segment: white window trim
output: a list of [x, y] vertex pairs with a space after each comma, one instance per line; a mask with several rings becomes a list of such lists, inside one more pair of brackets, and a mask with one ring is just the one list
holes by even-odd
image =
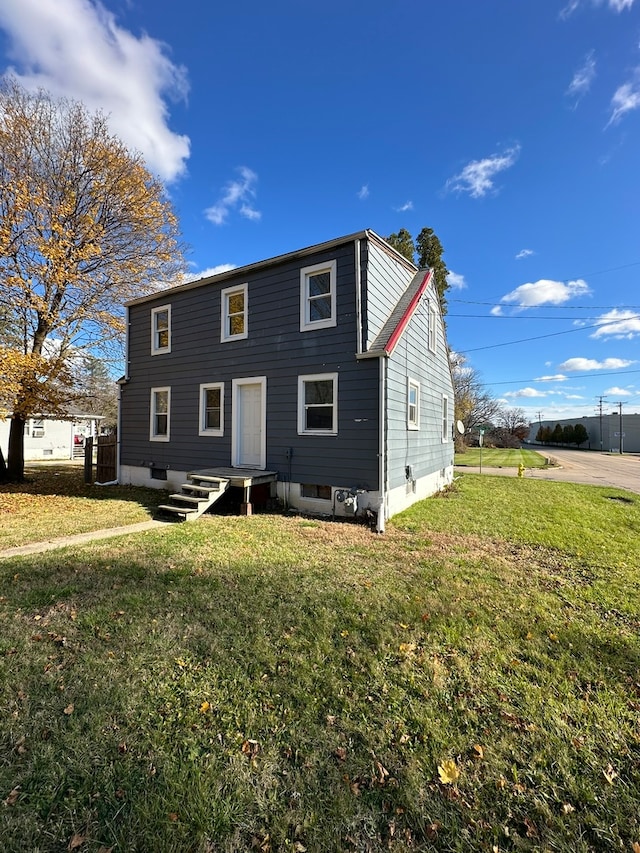
[[441, 426], [442, 433], [441, 437], [442, 443], [448, 443], [450, 439], [450, 426], [449, 403], [448, 395], [443, 395], [442, 398], [442, 428]]
[[[152, 387], [150, 393], [150, 441], [167, 442], [170, 440], [171, 403], [171, 386], [163, 386], [161, 387]], [[167, 402], [167, 431], [166, 435], [159, 435], [155, 433], [155, 417], [156, 413], [154, 405], [156, 393], [168, 391]]]
[[[219, 382], [215, 383], [206, 383], [200, 384], [199, 422], [199, 436], [211, 436], [220, 437], [224, 435], [224, 383]], [[205, 391], [216, 389], [220, 391], [220, 428], [207, 428], [205, 425], [206, 407], [205, 402]]]
[[[305, 267], [300, 270], [300, 332], [337, 326], [336, 309], [336, 275], [337, 265], [336, 260]], [[330, 288], [331, 314], [330, 318], [314, 321], [309, 320], [309, 293], [308, 280], [311, 275], [328, 271], [330, 275]]]
[[[325, 373], [321, 374], [302, 375], [298, 376], [298, 435], [315, 435], [326, 436], [338, 434], [338, 373]], [[333, 410], [333, 419], [331, 430], [305, 429], [305, 406], [304, 387], [306, 382], [332, 380], [333, 382], [333, 398], [332, 402]]]
[[428, 347], [431, 352], [436, 352], [437, 317], [437, 313], [435, 305], [430, 300], [428, 308], [429, 323], [428, 328]]
[[[226, 342], [245, 339], [248, 337], [248, 283], [224, 288], [221, 292], [221, 342]], [[237, 293], [242, 293], [244, 300], [244, 332], [237, 334], [232, 334], [227, 332], [229, 316], [228, 305], [229, 297]]]
[[[45, 437], [45, 420], [42, 418], [35, 418], [30, 420], [30, 428], [31, 426], [30, 435], [31, 438], [41, 438]], [[26, 434], [29, 435], [28, 431]]]
[[[407, 430], [420, 430], [420, 383], [408, 377], [407, 382]], [[410, 416], [411, 402], [411, 389], [415, 387], [416, 393], [416, 416], [413, 422]]]
[[[152, 338], [151, 345], [151, 355], [171, 353], [171, 305], [163, 305], [152, 309], [151, 314], [151, 334]], [[156, 319], [158, 314], [167, 311], [168, 337], [168, 345], [164, 347], [157, 346], [157, 334]]]

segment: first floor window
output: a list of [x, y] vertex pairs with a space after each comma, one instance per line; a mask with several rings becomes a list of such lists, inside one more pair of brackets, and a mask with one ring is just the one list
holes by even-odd
[[224, 387], [223, 383], [212, 383], [200, 385], [200, 420], [199, 435], [223, 436], [224, 414], [223, 410], [224, 402]]
[[419, 429], [419, 414], [420, 392], [420, 387], [419, 383], [409, 378], [407, 390], [407, 428], [415, 430]]
[[446, 443], [449, 439], [449, 425], [448, 402], [448, 398], [445, 396], [443, 396], [442, 401], [442, 441]]
[[337, 434], [337, 396], [338, 374], [318, 374], [318, 375], [299, 376], [298, 393], [298, 433], [303, 434]]
[[150, 439], [157, 441], [168, 441], [170, 432], [170, 387], [151, 389]]

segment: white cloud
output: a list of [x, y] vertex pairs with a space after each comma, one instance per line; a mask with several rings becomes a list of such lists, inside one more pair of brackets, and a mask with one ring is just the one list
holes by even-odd
[[566, 381], [567, 377], [563, 374], [556, 374], [554, 375], [547, 375], [535, 378], [535, 381], [543, 382], [552, 382], [556, 381], [559, 382]]
[[640, 314], [635, 313], [627, 310], [623, 311], [613, 309], [597, 319], [596, 323], [599, 327], [589, 336], [592, 338], [604, 338], [611, 337], [620, 339], [624, 338], [631, 339], [640, 334]]
[[515, 391], [506, 392], [504, 396], [510, 398], [541, 398], [546, 397], [548, 392], [544, 392], [530, 387], [526, 387]]
[[358, 192], [357, 195], [359, 199], [364, 200], [368, 198], [370, 194], [369, 188], [368, 184], [364, 184]]
[[636, 68], [632, 79], [619, 87], [614, 94], [611, 101], [611, 115], [606, 127], [612, 124], [617, 124], [625, 114], [636, 109], [640, 108], [640, 68]]
[[236, 210], [245, 218], [255, 221], [261, 219], [261, 213], [252, 205], [256, 195], [255, 187], [258, 179], [257, 174], [247, 167], [238, 167], [240, 178], [227, 184], [219, 200], [213, 205], [205, 210], [205, 217], [215, 225], [223, 225], [232, 211]]
[[469, 193], [472, 198], [482, 198], [494, 189], [494, 179], [496, 175], [514, 165], [520, 153], [520, 145], [514, 145], [502, 154], [495, 154], [485, 159], [471, 161], [463, 168], [461, 172], [447, 181], [446, 188], [452, 191]]
[[576, 71], [568, 88], [566, 94], [570, 97], [574, 98], [578, 101], [587, 94], [596, 75], [596, 63], [593, 50], [587, 56], [581, 67]]
[[413, 202], [409, 200], [399, 207], [392, 208], [397, 212], [404, 212], [408, 211], [413, 210]]
[[625, 368], [637, 362], [618, 358], [607, 358], [602, 361], [581, 357], [573, 357], [559, 365], [559, 369], [572, 372], [579, 371], [608, 370], [616, 370]]
[[624, 389], [614, 386], [607, 389], [603, 392], [605, 396], [627, 397], [631, 397], [635, 395], [635, 392], [632, 390]]
[[[598, 7], [606, 3], [607, 7], [615, 12], [621, 12], [627, 9], [631, 9], [636, 0], [590, 0], [591, 5]], [[560, 13], [560, 18], [567, 19], [580, 5], [584, 5], [583, 0], [570, 0]]]
[[[565, 282], [541, 279], [536, 282], [523, 284], [501, 298], [500, 304], [516, 305], [521, 308], [537, 307], [544, 305], [560, 305], [579, 295], [586, 295], [591, 292], [586, 282], [581, 279]], [[491, 313], [501, 313], [493, 309]]]
[[584, 396], [575, 394], [567, 394], [566, 397], [567, 400], [580, 400], [585, 399]]
[[452, 289], [465, 289], [467, 286], [464, 276], [456, 273], [450, 270], [447, 276], [447, 281], [449, 285]]
[[0, 4], [0, 26], [7, 38], [6, 53], [15, 65], [7, 70], [28, 90], [45, 89], [56, 97], [65, 97], [83, 102], [91, 112], [100, 110], [108, 117], [110, 129], [130, 148], [141, 152], [149, 169], [165, 181], [174, 180], [183, 173], [190, 148], [190, 139], [169, 129], [167, 99], [184, 99], [188, 90], [186, 70], [169, 59], [166, 46], [145, 34], [137, 37], [117, 24], [115, 15], [91, 0], [57, 0], [53, 3], [36, 0], [3, 0]]
[[535, 254], [533, 250], [526, 248], [521, 250], [516, 254], [515, 259], [520, 260], [518, 259], [523, 259], [531, 256]]
[[191, 281], [195, 281], [236, 269], [236, 264], [220, 264], [215, 266], [207, 268], [202, 271], [186, 274], [183, 279], [183, 284]]

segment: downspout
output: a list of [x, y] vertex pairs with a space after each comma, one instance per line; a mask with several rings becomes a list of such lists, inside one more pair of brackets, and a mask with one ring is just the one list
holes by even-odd
[[357, 336], [356, 347], [356, 356], [361, 355], [363, 351], [362, 344], [362, 313], [361, 290], [361, 258], [360, 239], [354, 240], [355, 260], [355, 286], [356, 308], [356, 332]]
[[125, 309], [125, 374], [122, 383], [118, 383], [118, 404], [116, 434], [116, 481], [120, 483], [121, 463], [121, 434], [122, 406], [122, 391], [124, 382], [128, 381], [129, 377], [129, 331], [130, 327], [129, 310], [128, 305]]
[[379, 360], [379, 472], [379, 481], [380, 497], [376, 525], [376, 533], [384, 533], [387, 510], [387, 495], [388, 489], [386, 455], [386, 405], [387, 383], [386, 379], [387, 369], [387, 358], [382, 356]]

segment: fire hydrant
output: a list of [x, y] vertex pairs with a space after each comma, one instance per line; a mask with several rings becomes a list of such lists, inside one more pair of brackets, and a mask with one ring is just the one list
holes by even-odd
[[525, 469], [524, 463], [520, 463], [518, 467], [518, 471], [517, 476], [520, 478], [524, 477]]

